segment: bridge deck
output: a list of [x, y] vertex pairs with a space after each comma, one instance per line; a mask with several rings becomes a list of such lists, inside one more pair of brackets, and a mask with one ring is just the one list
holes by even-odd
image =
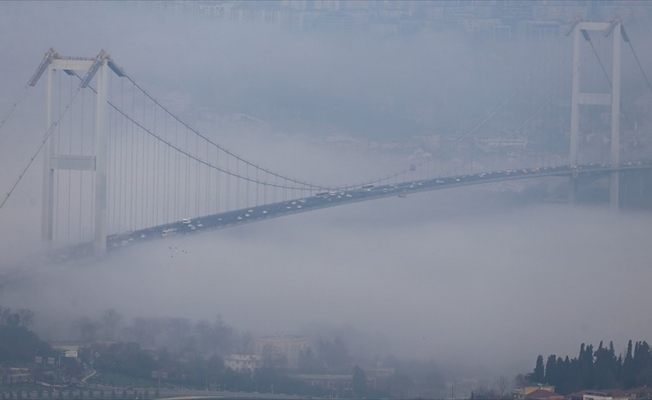
[[[313, 196], [230, 211], [153, 227], [119, 235], [112, 235], [107, 238], [108, 251], [112, 251], [141, 242], [171, 236], [192, 234], [275, 218], [331, 207], [395, 196], [403, 197], [409, 194], [467, 186], [526, 179], [549, 177], [577, 176], [589, 174], [607, 174], [614, 171], [626, 171], [652, 168], [652, 161], [638, 161], [625, 163], [614, 169], [608, 164], [594, 164], [575, 166], [539, 167], [516, 170], [509, 170], [452, 176], [382, 185], [366, 185], [361, 187], [346, 189], [336, 189]], [[85, 243], [56, 252], [57, 258], [66, 258], [93, 254], [92, 243]]]

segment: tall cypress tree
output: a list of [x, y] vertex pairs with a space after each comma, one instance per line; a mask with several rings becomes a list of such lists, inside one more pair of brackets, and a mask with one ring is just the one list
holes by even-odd
[[628, 344], [625, 358], [623, 362], [622, 373], [622, 384], [625, 389], [634, 387], [636, 383], [635, 378], [635, 368], [633, 360], [632, 347], [632, 340], [629, 340]]
[[539, 355], [536, 361], [535, 367], [534, 369], [532, 378], [534, 382], [541, 383], [545, 383], [544, 380], [544, 369], [543, 356]]
[[[569, 362], [565, 362], [561, 357], [558, 357], [556, 364], [557, 370], [557, 374], [556, 391], [559, 393], [566, 393], [568, 389], [569, 374], [568, 367]], [[565, 358], [568, 360], [568, 357]]]
[[580, 349], [579, 360], [578, 359], [579, 364], [580, 384], [582, 388], [593, 388], [593, 345], [586, 346], [583, 342]]
[[549, 356], [546, 362], [545, 369], [545, 383], [557, 386], [558, 384], [558, 372], [556, 356], [555, 354]]
[[602, 389], [614, 387], [616, 386], [615, 355], [613, 352], [613, 348], [608, 349], [603, 346], [603, 342], [601, 341], [598, 348], [594, 354], [595, 360], [593, 366], [593, 381], [596, 389]]
[[652, 355], [650, 347], [646, 340], [641, 342], [636, 342], [634, 349], [634, 354], [633, 359], [635, 383], [636, 386], [652, 384]]

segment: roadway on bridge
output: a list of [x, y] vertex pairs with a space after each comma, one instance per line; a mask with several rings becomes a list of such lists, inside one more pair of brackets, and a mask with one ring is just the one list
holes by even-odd
[[[402, 197], [415, 193], [473, 185], [514, 180], [558, 176], [577, 176], [587, 174], [606, 174], [611, 172], [652, 168], [652, 161], [632, 161], [621, 164], [618, 168], [612, 168], [610, 164], [591, 164], [575, 166], [561, 166], [539, 167], [461, 175], [381, 185], [368, 184], [353, 188], [343, 188], [320, 192], [313, 196], [235, 210], [194, 219], [189, 218], [170, 224], [140, 230], [120, 235], [112, 235], [107, 238], [108, 251], [113, 251], [126, 246], [130, 246], [140, 242], [180, 235], [194, 234], [204, 231], [223, 228], [325, 208], [395, 196]], [[91, 254], [92, 250], [90, 242], [68, 250], [67, 254], [58, 256], [66, 258], [70, 256]]]

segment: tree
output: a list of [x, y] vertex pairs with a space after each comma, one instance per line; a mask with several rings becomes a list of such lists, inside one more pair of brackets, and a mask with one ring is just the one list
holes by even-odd
[[102, 319], [103, 335], [105, 340], [110, 341], [114, 341], [116, 332], [122, 322], [123, 318], [122, 314], [118, 313], [115, 309], [109, 309], [104, 311], [102, 315]]
[[558, 385], [557, 378], [558, 375], [557, 370], [556, 356], [553, 354], [548, 357], [545, 368], [545, 382], [552, 385]]
[[625, 359], [623, 362], [623, 377], [622, 382], [625, 389], [633, 388], [636, 384], [636, 370], [634, 364], [634, 358], [632, 355], [632, 341], [630, 340], [627, 344], [627, 352], [625, 355]]
[[346, 367], [350, 359], [347, 347], [339, 336], [332, 341], [320, 341], [318, 348], [318, 357], [321, 363], [325, 365], [328, 370], [341, 370]]
[[91, 342], [95, 341], [97, 333], [101, 327], [101, 323], [94, 321], [87, 317], [83, 317], [72, 322], [72, 329], [77, 332], [78, 339], [83, 342]]
[[603, 347], [603, 343], [601, 341], [598, 348], [594, 354], [594, 376], [595, 388], [600, 389], [611, 388], [616, 386], [617, 366], [617, 360], [613, 348], [613, 344], [608, 348]]
[[[0, 325], [0, 360], [7, 361], [32, 361], [35, 355], [48, 356], [52, 351], [48, 343], [43, 341], [33, 332], [22, 326], [13, 323], [10, 325]], [[16, 321], [20, 320], [18, 316]]]
[[397, 372], [391, 379], [391, 391], [394, 396], [400, 398], [407, 398], [414, 384], [413, 378], [408, 375], [404, 373]]
[[356, 365], [354, 369], [352, 380], [352, 385], [353, 395], [356, 397], [361, 398], [365, 396], [367, 391], [367, 380], [366, 376], [364, 372], [360, 367]]
[[635, 370], [636, 382], [636, 386], [648, 385], [652, 385], [652, 353], [649, 344], [645, 341], [635, 343], [633, 361]]
[[533, 372], [532, 379], [534, 382], [541, 383], [545, 383], [544, 380], [544, 371], [543, 356], [539, 355], [536, 361], [535, 367]]
[[20, 318], [20, 325], [24, 327], [29, 330], [32, 326], [34, 321], [35, 314], [34, 311], [27, 309], [21, 309], [17, 311], [17, 312]]
[[501, 398], [505, 396], [507, 392], [508, 386], [508, 382], [507, 377], [503, 376], [499, 376], [496, 380], [494, 385], [498, 394]]
[[300, 351], [299, 355], [298, 364], [298, 369], [305, 373], [316, 373], [322, 370], [321, 366], [319, 362], [316, 358], [311, 348], [309, 347], [304, 351]]

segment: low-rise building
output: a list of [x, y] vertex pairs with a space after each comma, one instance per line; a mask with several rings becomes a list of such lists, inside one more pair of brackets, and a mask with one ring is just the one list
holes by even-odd
[[257, 355], [249, 354], [232, 354], [224, 358], [224, 363], [225, 367], [232, 369], [233, 371], [242, 372], [247, 372], [247, 371], [252, 373], [258, 369], [262, 364], [261, 357]]
[[267, 357], [280, 358], [285, 358], [287, 368], [294, 369], [298, 368], [300, 354], [309, 348], [308, 338], [301, 336], [285, 335], [283, 336], [274, 336], [259, 338], [255, 340], [255, 354], [263, 359]]
[[539, 384], [537, 385], [526, 386], [522, 388], [518, 388], [514, 390], [514, 396], [515, 400], [525, 400], [528, 395], [537, 391], [545, 391], [550, 393], [554, 393], [556, 386]]
[[572, 393], [566, 397], [570, 400], [629, 400], [630, 396], [627, 393], [620, 389], [603, 389], [599, 390], [595, 389], [590, 389], [588, 390], [584, 390], [580, 392]]
[[629, 395], [630, 399], [652, 399], [652, 388], [647, 386], [642, 386], [640, 387], [634, 388], [626, 390], [626, 393]]
[[524, 397], [525, 400], [564, 400], [564, 395], [558, 394], [553, 391], [538, 389], [532, 392], [531, 392]]

